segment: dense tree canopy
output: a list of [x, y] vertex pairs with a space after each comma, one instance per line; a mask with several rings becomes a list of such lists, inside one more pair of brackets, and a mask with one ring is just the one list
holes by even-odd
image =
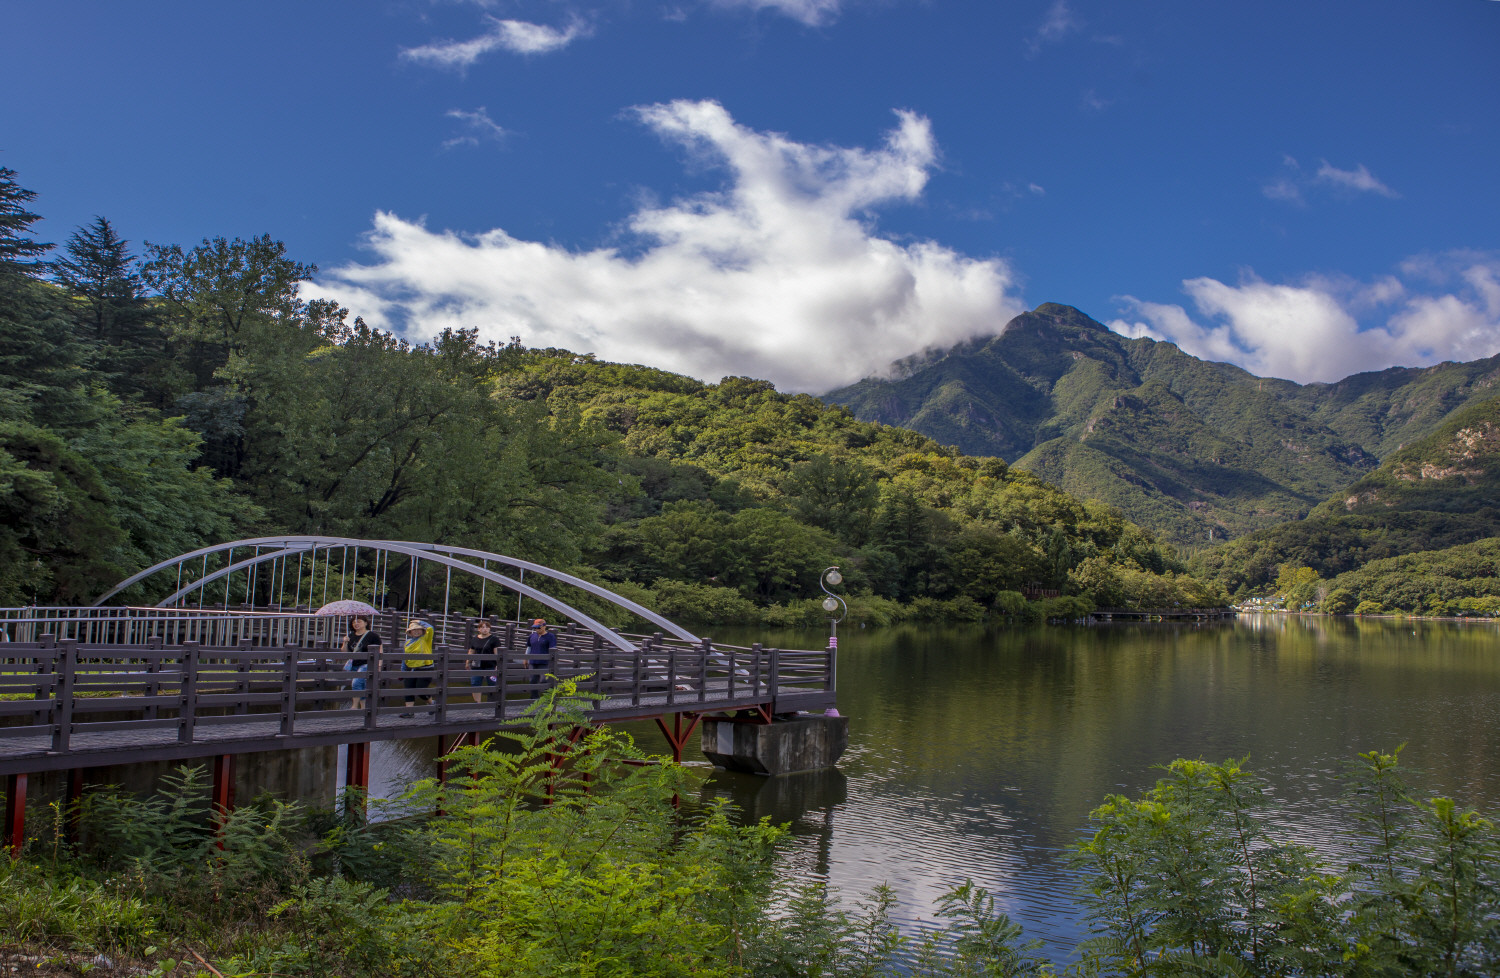
[[317, 269], [292, 259], [274, 238], [208, 239], [193, 247], [147, 244], [143, 262], [103, 216], [76, 231], [58, 256], [29, 236], [34, 195], [0, 175], [0, 377], [0, 505], [9, 517], [0, 536], [0, 601], [84, 600], [141, 566], [213, 541], [261, 531], [435, 540], [480, 547], [603, 576], [642, 598], [712, 619], [816, 620], [817, 577], [831, 563], [843, 566], [857, 617], [883, 621], [906, 614], [958, 618], [1017, 613], [1027, 588], [1067, 592], [1089, 602], [1185, 601], [1189, 590], [1173, 551], [1105, 506], [1081, 501], [995, 459], [971, 458], [910, 431], [856, 420], [849, 411], [742, 376], [711, 384], [645, 367], [606, 363], [567, 351], [481, 343], [473, 329], [455, 328], [422, 345], [373, 328], [329, 302], [303, 300], [300, 288]]

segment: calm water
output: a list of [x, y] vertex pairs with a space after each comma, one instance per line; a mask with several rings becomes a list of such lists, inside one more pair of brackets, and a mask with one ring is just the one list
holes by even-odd
[[[839, 705], [851, 721], [851, 746], [837, 771], [767, 780], [705, 771], [704, 795], [729, 795], [749, 814], [792, 823], [795, 861], [803, 872], [825, 877], [850, 899], [884, 881], [896, 891], [903, 921], [928, 918], [935, 895], [968, 877], [989, 888], [1008, 911], [1060, 958], [1081, 938], [1070, 880], [1059, 855], [1085, 829], [1088, 812], [1110, 791], [1138, 792], [1156, 781], [1154, 766], [1180, 756], [1218, 760], [1249, 755], [1252, 767], [1272, 780], [1298, 838], [1317, 846], [1341, 828], [1323, 802], [1337, 794], [1339, 768], [1359, 751], [1408, 744], [1402, 760], [1423, 772], [1417, 784], [1488, 812], [1500, 811], [1500, 632], [1496, 626], [1255, 617], [1228, 625], [1128, 625], [1018, 629], [894, 629], [851, 631], [841, 636]], [[432, 743], [383, 744], [374, 756], [376, 788], [430, 772]], [[820, 633], [759, 633], [752, 640], [804, 649], [824, 644]], [[652, 726], [630, 728], [652, 750], [665, 744]], [[714, 637], [727, 642], [750, 641], [749, 635], [720, 630]]]

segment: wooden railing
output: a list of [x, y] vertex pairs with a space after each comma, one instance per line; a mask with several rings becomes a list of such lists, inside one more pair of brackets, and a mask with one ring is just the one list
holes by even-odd
[[[758, 708], [773, 714], [833, 707], [834, 650], [802, 651], [683, 642], [656, 635], [631, 637], [636, 651], [626, 653], [589, 631], [561, 629], [556, 648], [544, 659], [528, 656], [521, 622], [497, 623], [494, 668], [472, 668], [467, 640], [475, 621], [457, 616], [426, 616], [439, 630], [430, 668], [405, 669], [394, 615], [376, 619], [387, 645], [356, 663], [338, 651], [343, 622], [300, 614], [202, 613], [143, 609], [35, 609], [44, 614], [12, 615], [5, 621], [13, 641], [0, 644], [0, 774], [493, 729], [522, 722], [537, 696], [557, 680], [569, 680], [595, 699], [590, 712], [595, 721]], [[365, 678], [368, 690], [354, 690], [354, 679]], [[369, 671], [345, 669], [362, 663]]]

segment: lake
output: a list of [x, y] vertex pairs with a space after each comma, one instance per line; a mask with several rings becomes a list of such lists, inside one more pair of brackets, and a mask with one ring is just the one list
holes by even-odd
[[[1490, 813], [1500, 808], [1500, 629], [1493, 624], [1304, 618], [1267, 615], [1225, 623], [977, 628], [846, 629], [840, 637], [839, 708], [850, 719], [850, 748], [836, 771], [769, 779], [706, 772], [703, 794], [729, 796], [749, 814], [792, 823], [792, 860], [802, 872], [826, 878], [849, 900], [883, 882], [895, 889], [901, 921], [929, 919], [935, 895], [968, 877], [991, 890], [1004, 908], [1061, 960], [1083, 935], [1062, 853], [1086, 829], [1088, 812], [1109, 792], [1138, 793], [1160, 776], [1152, 767], [1179, 757], [1250, 758], [1251, 767], [1270, 779], [1297, 839], [1326, 846], [1342, 826], [1323, 803], [1338, 794], [1338, 772], [1357, 752], [1407, 745], [1402, 762], [1422, 772], [1414, 784]], [[406, 778], [430, 774], [433, 742], [379, 744], [373, 758], [376, 795]], [[712, 633], [720, 641], [808, 648], [825, 645], [826, 633], [719, 630]], [[629, 727], [649, 750], [664, 749], [664, 741], [648, 723]]]

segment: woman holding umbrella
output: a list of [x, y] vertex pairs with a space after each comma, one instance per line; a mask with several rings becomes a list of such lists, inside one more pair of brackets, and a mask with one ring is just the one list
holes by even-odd
[[[368, 674], [374, 653], [378, 652], [382, 641], [379, 635], [370, 628], [370, 619], [367, 613], [360, 612], [351, 618], [348, 634], [343, 642], [343, 650], [349, 657], [344, 666], [345, 671]], [[352, 689], [363, 694], [367, 688], [367, 676], [359, 675], [353, 679]], [[365, 696], [355, 696], [352, 701], [353, 709], [364, 709]]]

